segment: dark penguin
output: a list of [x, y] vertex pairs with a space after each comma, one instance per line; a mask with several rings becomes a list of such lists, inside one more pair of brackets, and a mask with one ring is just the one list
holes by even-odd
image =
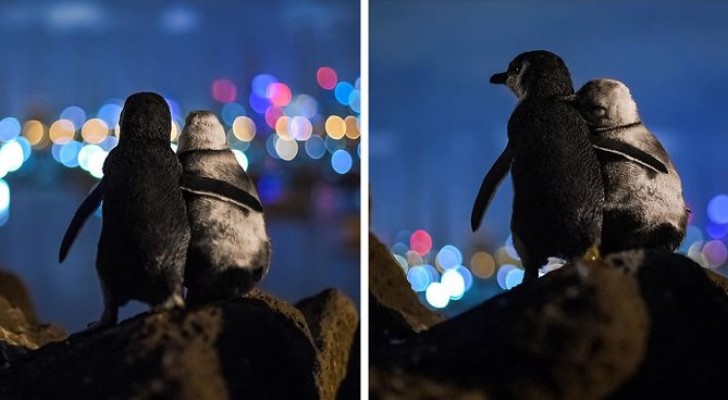
[[60, 252], [60, 261], [64, 259], [76, 235], [86, 219], [103, 199], [102, 228], [98, 248], [96, 264], [104, 299], [104, 311], [96, 328], [113, 324], [117, 321], [118, 308], [133, 299], [149, 303], [154, 310], [183, 306], [183, 271], [190, 235], [184, 200], [179, 185], [182, 168], [170, 146], [171, 117], [169, 107], [162, 97], [153, 93], [137, 93], [126, 99], [120, 119], [120, 140], [118, 146], [110, 152], [103, 166], [104, 177], [78, 210], [64, 238]]
[[199, 303], [222, 299], [231, 299], [243, 296], [267, 274], [271, 253], [270, 242], [265, 226], [262, 210], [254, 183], [237, 161], [226, 141], [226, 132], [213, 113], [203, 111], [190, 113], [179, 139], [178, 155], [184, 170], [181, 184], [185, 197], [192, 235], [188, 251], [185, 273], [185, 284], [188, 289], [188, 303]]
[[613, 154], [600, 152], [598, 156], [601, 163], [605, 190], [604, 220], [601, 241], [601, 253], [611, 253], [634, 248], [653, 248], [675, 251], [684, 239], [689, 212], [684, 201], [680, 178], [671, 160], [662, 145], [641, 121], [637, 108], [628, 88], [621, 82], [609, 79], [597, 79], [587, 83], [574, 95], [574, 103], [588, 124], [593, 137], [611, 139], [637, 148], [653, 156], [666, 166], [668, 173], [659, 173], [626, 160]]
[[494, 84], [506, 84], [520, 100], [508, 122], [508, 145], [486, 177], [473, 210], [471, 221], [476, 228], [497, 186], [510, 168], [514, 187], [514, 197], [511, 227], [515, 247], [525, 269], [525, 282], [537, 279], [540, 267], [546, 264], [550, 256], [566, 259], [584, 256], [596, 258], [601, 230], [604, 192], [599, 163], [588, 137], [588, 127], [575, 108], [563, 101], [563, 97], [574, 93], [569, 71], [563, 61], [553, 53], [546, 51], [531, 51], [519, 55], [510, 64], [506, 72], [493, 75], [489, 81]]

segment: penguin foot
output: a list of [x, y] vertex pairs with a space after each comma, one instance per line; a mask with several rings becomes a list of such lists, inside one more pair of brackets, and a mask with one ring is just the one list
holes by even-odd
[[582, 258], [587, 261], [595, 261], [601, 258], [600, 252], [597, 246], [596, 245], [592, 245], [584, 254]]
[[151, 307], [151, 311], [155, 313], [157, 312], [166, 311], [174, 309], [180, 309], [184, 308], [185, 304], [184, 300], [180, 294], [175, 293], [162, 303]]
[[85, 332], [93, 332], [98, 331], [116, 324], [118, 319], [118, 308], [114, 307], [106, 306], [99, 321], [93, 322], [87, 325]]

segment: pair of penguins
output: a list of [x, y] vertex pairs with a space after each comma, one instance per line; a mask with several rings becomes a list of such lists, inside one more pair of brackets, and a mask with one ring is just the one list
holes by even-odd
[[96, 265], [104, 300], [104, 310], [100, 320], [88, 329], [96, 329], [115, 324], [118, 318], [118, 308], [133, 299], [147, 303], [156, 311], [184, 306], [183, 286], [187, 287], [186, 303], [197, 304], [222, 299], [233, 299], [245, 295], [268, 271], [271, 253], [270, 242], [264, 223], [262, 209], [254, 184], [238, 163], [226, 141], [226, 132], [213, 113], [202, 111], [189, 113], [179, 139], [177, 155], [170, 147], [171, 116], [169, 107], [163, 97], [153, 93], [136, 93], [126, 99], [120, 118], [120, 141], [110, 152], [103, 165], [103, 178], [80, 206], [66, 232], [59, 253], [59, 262], [63, 261], [84, 222], [101, 204], [102, 208], [102, 228], [98, 245]]
[[567, 260], [576, 257], [594, 259], [605, 254], [640, 248], [674, 252], [684, 239], [689, 211], [684, 201], [680, 178], [668, 155], [657, 139], [643, 124], [629, 90], [622, 82], [609, 79], [590, 80], [575, 94], [568, 68], [560, 57], [548, 51], [539, 50], [521, 53], [510, 63], [506, 72], [493, 75], [490, 79], [491, 84], [504, 84], [518, 97], [518, 103], [508, 122], [508, 144], [484, 178], [471, 214], [471, 228], [476, 231], [497, 188], [507, 173], [511, 172], [514, 194], [511, 228], [514, 246], [520, 257], [525, 270], [524, 283], [538, 279], [539, 270], [551, 256]]

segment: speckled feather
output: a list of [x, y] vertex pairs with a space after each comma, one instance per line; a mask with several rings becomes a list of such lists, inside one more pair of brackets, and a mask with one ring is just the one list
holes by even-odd
[[641, 120], [635, 103], [628, 88], [621, 82], [610, 79], [597, 79], [586, 83], [577, 93], [575, 103], [586, 120], [593, 125], [592, 134], [626, 143], [653, 156], [667, 167], [667, 173], [658, 173], [618, 156], [600, 152], [598, 156], [601, 164], [605, 189], [604, 224], [602, 235], [602, 254], [637, 248], [653, 248], [673, 251], [678, 248], [685, 235], [688, 213], [684, 199], [680, 177], [665, 149], [644, 124], [636, 124]]
[[182, 168], [168, 143], [169, 121], [169, 111], [160, 96], [151, 106], [134, 104], [141, 112], [130, 111], [129, 100], [125, 106], [126, 118], [122, 117], [121, 139], [119, 145], [111, 151], [103, 166], [104, 178], [108, 183], [103, 204], [103, 221], [97, 256], [97, 269], [105, 291], [118, 306], [133, 298], [156, 306], [174, 296], [181, 296], [183, 271], [187, 246], [190, 235], [183, 196], [178, 184]]
[[[265, 226], [263, 214], [218, 198], [194, 193], [184, 192], [192, 231], [192, 237], [188, 251], [188, 260], [185, 272], [185, 284], [196, 301], [208, 301], [221, 298], [235, 298], [246, 294], [268, 271], [271, 253], [270, 242]], [[190, 115], [180, 140], [185, 153], [182, 162], [185, 173], [224, 181], [247, 192], [258, 200], [258, 196], [254, 183], [238, 163], [234, 155], [227, 145], [222, 146], [218, 140], [203, 140], [207, 134], [207, 139], [214, 139], [218, 132], [219, 121], [210, 113], [198, 112]], [[214, 149], [198, 148], [202, 146]]]

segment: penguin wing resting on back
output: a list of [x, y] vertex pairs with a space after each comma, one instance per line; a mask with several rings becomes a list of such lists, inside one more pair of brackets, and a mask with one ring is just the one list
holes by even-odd
[[602, 252], [607, 253], [636, 248], [655, 248], [673, 251], [678, 247], [684, 238], [689, 211], [685, 205], [680, 178], [666, 151], [657, 139], [643, 124], [628, 87], [621, 82], [610, 79], [597, 79], [588, 82], [575, 94], [573, 102], [590, 127], [592, 140], [608, 140], [636, 148], [654, 158], [665, 166], [664, 174], [638, 167], [605, 153], [599, 156], [605, 181], [605, 200], [604, 227], [602, 237]]
[[263, 211], [253, 182], [240, 165], [226, 142], [225, 131], [213, 113], [203, 111], [190, 113], [179, 139], [178, 155], [184, 170], [180, 184], [184, 192], [192, 233], [185, 272], [185, 284], [188, 289], [188, 303], [200, 303], [223, 299], [231, 299], [243, 296], [267, 274], [270, 261], [270, 241], [264, 224]]

